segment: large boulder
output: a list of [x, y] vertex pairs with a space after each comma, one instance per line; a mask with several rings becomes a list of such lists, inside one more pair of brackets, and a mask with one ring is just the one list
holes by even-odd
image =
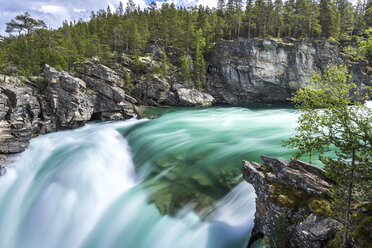
[[190, 106], [211, 106], [215, 101], [214, 97], [209, 94], [200, 91], [194, 88], [190, 89], [191, 88], [185, 88], [181, 85], [177, 84], [173, 86], [176, 90], [181, 105]]
[[138, 83], [137, 88], [137, 95], [143, 100], [145, 104], [151, 104], [149, 105], [158, 104], [169, 104], [169, 99], [171, 92], [171, 85], [166, 78], [161, 78], [159, 74], [154, 74], [146, 78], [145, 78]]
[[89, 97], [93, 105], [92, 119], [97, 120], [118, 120], [131, 118], [137, 115], [139, 109], [133, 104], [137, 104], [137, 100], [127, 94], [123, 88], [124, 86], [124, 81], [119, 73], [103, 65], [90, 62], [82, 64], [76, 64], [75, 66], [78, 72], [78, 76], [86, 83], [89, 90]]
[[3, 107], [9, 111], [9, 119], [13, 121], [19, 121], [25, 124], [31, 124], [39, 116], [40, 112], [40, 105], [37, 98], [30, 87], [18, 86], [10, 85], [6, 85], [0, 88], [3, 93], [3, 97], [0, 96], [0, 105], [2, 100], [4, 104], [4, 94], [7, 98], [8, 105]]
[[[332, 183], [325, 175], [324, 170], [300, 161], [293, 160], [289, 163], [283, 160], [262, 156], [263, 164], [252, 162], [243, 161], [243, 178], [254, 187], [257, 196], [256, 201], [256, 209], [254, 226], [249, 244], [251, 245], [254, 241], [265, 236], [270, 239], [270, 247], [274, 247], [277, 238], [282, 239], [284, 237], [277, 237], [281, 233], [285, 233], [288, 244], [287, 247], [302, 247], [306, 248], [319, 247], [324, 247], [334, 236], [341, 226], [339, 222], [329, 217], [329, 204], [328, 190]], [[278, 228], [284, 229], [277, 233]]]
[[46, 90], [46, 96], [52, 108], [54, 113], [57, 117], [57, 124], [60, 129], [80, 127], [90, 120], [93, 113], [93, 104], [89, 96], [85, 94], [86, 88], [85, 82], [78, 78], [73, 77], [65, 71], [57, 71], [55, 68], [45, 65], [44, 74], [48, 80], [48, 86]]

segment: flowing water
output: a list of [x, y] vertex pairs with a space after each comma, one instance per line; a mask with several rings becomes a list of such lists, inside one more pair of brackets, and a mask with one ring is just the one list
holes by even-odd
[[245, 247], [253, 225], [255, 206], [254, 187], [241, 180], [241, 160], [260, 161], [260, 156], [264, 155], [289, 159], [291, 152], [282, 147], [282, 141], [291, 135], [297, 122], [294, 109], [265, 107], [257, 108], [219, 108], [205, 109], [164, 109], [159, 118], [151, 120], [145, 119], [103, 123], [92, 123], [78, 129], [53, 133], [33, 139], [28, 149], [14, 159], [6, 174], [0, 178], [0, 248], [19, 248], [130, 247], [157, 247], [161, 248], [174, 247]]

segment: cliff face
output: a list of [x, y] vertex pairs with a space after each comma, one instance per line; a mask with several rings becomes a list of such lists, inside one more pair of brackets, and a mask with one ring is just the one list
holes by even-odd
[[340, 223], [333, 219], [327, 216], [329, 213], [329, 204], [327, 191], [331, 183], [324, 175], [324, 171], [318, 168], [300, 161], [294, 160], [289, 163], [279, 159], [270, 158], [262, 156], [263, 164], [252, 162], [243, 161], [243, 176], [246, 181], [254, 186], [257, 195], [255, 219], [250, 244], [259, 238], [266, 237], [270, 238], [270, 247], [301, 247], [312, 248], [323, 247], [333, 237], [340, 227]]
[[116, 81], [113, 77], [118, 76], [108, 68], [102, 68], [108, 74], [96, 75], [94, 79], [84, 81], [67, 73], [68, 72], [58, 71], [46, 64], [44, 72], [47, 82], [42, 78], [27, 79], [7, 77], [5, 82], [0, 83], [0, 154], [7, 155], [21, 152], [27, 148], [30, 139], [39, 135], [63, 129], [75, 128], [83, 125], [90, 120], [116, 120], [130, 118], [136, 115], [137, 111], [137, 107], [132, 103], [128, 101], [129, 96], [126, 95], [124, 90], [118, 87]]
[[325, 39], [294, 41], [289, 39], [279, 42], [270, 39], [260, 40], [252, 40], [240, 39], [236, 41], [224, 41], [217, 43], [208, 60], [208, 78], [206, 86], [206, 91], [214, 97], [218, 102], [230, 104], [243, 104], [253, 102], [259, 102], [286, 101], [291, 95], [295, 91], [304, 86], [313, 73], [313, 71], [320, 72], [331, 62], [336, 63], [342, 62], [347, 64], [353, 73], [353, 81], [358, 85], [358, 89], [361, 94], [365, 94], [365, 85], [372, 85], [371, 76], [362, 71], [360, 64], [344, 60], [343, 56], [339, 53], [337, 45], [331, 43]]

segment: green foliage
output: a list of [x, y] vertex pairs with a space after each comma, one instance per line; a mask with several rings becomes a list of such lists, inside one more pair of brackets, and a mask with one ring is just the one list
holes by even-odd
[[[361, 201], [372, 199], [370, 189], [372, 185], [372, 110], [359, 102], [354, 101], [356, 85], [351, 82], [351, 76], [345, 66], [330, 65], [321, 75], [316, 73], [310, 80], [312, 84], [300, 90], [291, 100], [295, 103], [300, 115], [298, 121], [297, 133], [287, 142], [286, 146], [299, 149], [296, 156], [315, 151], [321, 154], [328, 151], [327, 155], [320, 156], [328, 177], [334, 180], [335, 184], [332, 188], [331, 193], [334, 208], [345, 224], [344, 245], [348, 238], [350, 206], [354, 200]], [[345, 201], [347, 206], [346, 214], [340, 214], [341, 209], [345, 210]]]
[[205, 80], [206, 68], [204, 58], [204, 53], [206, 45], [205, 39], [203, 36], [202, 31], [200, 28], [196, 33], [196, 58], [194, 64], [194, 65], [196, 72], [196, 87], [197, 85], [200, 89]]
[[316, 198], [311, 198], [308, 204], [310, 209], [314, 212], [321, 215], [330, 216], [332, 215], [331, 206], [331, 204], [329, 200]]
[[130, 68], [133, 73], [136, 74], [145, 74], [146, 72], [146, 68], [147, 68], [146, 64], [141, 61], [142, 60], [136, 59], [133, 63]]
[[349, 46], [344, 47], [343, 49], [343, 53], [347, 58], [351, 59], [355, 60], [353, 59], [357, 59], [357, 49], [352, 46], [349, 45]]
[[161, 73], [162, 77], [166, 77], [168, 74], [168, 68], [167, 55], [165, 51], [165, 50], [164, 46], [162, 49], [163, 59], [162, 57], [161, 68], [160, 66], [161, 70]]
[[289, 208], [297, 209], [302, 208], [306, 208], [308, 207], [307, 203], [308, 203], [309, 198], [308, 194], [304, 190], [297, 188], [291, 187], [287, 187], [281, 184], [277, 183], [273, 183], [269, 185], [273, 192], [274, 193], [270, 194], [270, 199], [277, 204], [284, 207]]
[[[27, 13], [17, 16], [7, 24], [7, 31], [10, 37], [0, 37], [0, 64], [11, 64], [17, 66], [24, 75], [36, 75], [42, 72], [45, 63], [66, 70], [73, 70], [72, 64], [93, 57], [99, 58], [102, 63], [109, 65], [116, 63], [118, 54], [124, 53], [137, 56], [144, 56], [146, 52], [146, 47], [155, 40], [161, 41], [163, 46], [173, 46], [179, 48], [193, 59], [195, 70], [191, 76], [201, 88], [204, 81], [205, 69], [204, 55], [211, 49], [216, 42], [222, 39], [236, 39], [240, 37], [250, 38], [283, 37], [303, 38], [324, 36], [334, 41], [343, 41], [351, 39], [351, 34], [355, 36], [362, 36], [370, 25], [372, 9], [370, 1], [367, 5], [353, 8], [349, 0], [338, 0], [336, 5], [335, 0], [322, 0], [318, 3], [312, 0], [282, 0], [258, 1], [248, 0], [243, 10], [245, 2], [238, 0], [229, 0], [226, 4], [222, 0], [218, 5], [218, 9], [211, 9], [201, 5], [190, 8], [176, 7], [173, 3], [164, 2], [158, 6], [155, 2], [144, 9], [137, 9], [131, 2], [125, 10], [122, 5], [118, 5], [118, 10], [114, 12], [102, 10], [92, 12], [90, 20], [86, 22], [81, 20], [70, 22], [65, 21], [61, 27], [55, 30], [47, 30], [43, 21], [34, 19]], [[360, 53], [367, 60], [371, 61], [370, 41], [367, 33], [360, 41]]]
[[125, 88], [131, 92], [134, 90], [134, 86], [132, 81], [130, 73], [126, 73], [125, 80]]
[[359, 59], [363, 59], [367, 60], [372, 66], [372, 28], [368, 28], [370, 29], [366, 30], [364, 36], [358, 38], [358, 47], [359, 45], [358, 53], [358, 57]]
[[270, 243], [270, 242], [269, 238], [265, 236], [262, 240], [262, 243], [261, 244], [265, 247], [269, 247]]
[[187, 55], [183, 55], [180, 59], [181, 68], [182, 78], [185, 81], [190, 79], [190, 69], [192, 62], [191, 57]]

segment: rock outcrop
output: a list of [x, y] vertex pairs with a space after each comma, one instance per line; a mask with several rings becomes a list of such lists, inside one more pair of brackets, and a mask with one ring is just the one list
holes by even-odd
[[[130, 96], [126, 95], [124, 90], [119, 86], [123, 85], [123, 80], [116, 72], [102, 65], [90, 63], [86, 63], [84, 73], [81, 78], [75, 77], [68, 73], [63, 71], [59, 71], [49, 65], [45, 65], [44, 74], [47, 81], [42, 78], [30, 79], [23, 78], [7, 77], [6, 82], [0, 82], [0, 155], [6, 155], [15, 154], [23, 151], [27, 148], [30, 139], [39, 135], [48, 133], [63, 129], [69, 129], [83, 126], [87, 121], [94, 120], [120, 120], [134, 117], [137, 113], [136, 100]], [[2, 156], [0, 163], [5, 163]]]
[[146, 105], [158, 105], [181, 106], [210, 106], [214, 103], [217, 103], [213, 96], [205, 92], [198, 89], [190, 82], [182, 82], [182, 80], [175, 76], [171, 76], [163, 77], [157, 74], [151, 74], [139, 81], [136, 85], [136, 96]]
[[90, 97], [93, 107], [93, 119], [98, 120], [117, 120], [130, 118], [134, 116], [138, 111], [134, 104], [138, 101], [125, 93], [124, 86], [124, 80], [117, 72], [103, 65], [90, 62], [79, 65], [76, 69], [78, 75], [87, 85], [87, 87], [90, 92]]
[[10, 83], [12, 84], [0, 84], [0, 103], [1, 107], [0, 112], [0, 154], [13, 154], [21, 152], [27, 147], [30, 139], [37, 136], [39, 134], [45, 132], [48, 121], [44, 121], [42, 110], [42, 105], [40, 102], [38, 95], [33, 87], [24, 84], [18, 79], [9, 77]]
[[[259, 238], [269, 237], [270, 247], [272, 247], [279, 242], [285, 242], [287, 247], [321, 248], [333, 237], [340, 227], [339, 222], [327, 216], [329, 212], [329, 203], [327, 193], [329, 187], [332, 183], [325, 175], [323, 170], [311, 165], [300, 161], [294, 160], [288, 163], [282, 160], [270, 158], [262, 156], [263, 164], [252, 162], [243, 161], [243, 176], [245, 180], [254, 186], [257, 195], [255, 219], [250, 244]], [[284, 232], [285, 237], [282, 237]]]
[[290, 39], [284, 39], [280, 42], [271, 39], [255, 40], [240, 39], [236, 41], [222, 41], [217, 43], [210, 56], [207, 62], [208, 69], [207, 80], [205, 87], [206, 92], [212, 95], [219, 103], [234, 104], [243, 104], [253, 102], [269, 102], [286, 101], [291, 95], [295, 91], [304, 86], [313, 73], [313, 71], [320, 72], [325, 69], [330, 62], [335, 63], [346, 63], [353, 74], [353, 80], [357, 85], [361, 96], [365, 95], [365, 86], [372, 85], [372, 77], [363, 72], [360, 63], [353, 63], [344, 59], [340, 53], [337, 45], [325, 39], [295, 41]]
[[174, 88], [178, 97], [179, 101], [181, 105], [190, 106], [210, 106], [217, 101], [211, 96], [211, 95], [204, 92], [198, 91], [197, 89], [193, 88], [186, 88], [179, 84], [174, 84]]

